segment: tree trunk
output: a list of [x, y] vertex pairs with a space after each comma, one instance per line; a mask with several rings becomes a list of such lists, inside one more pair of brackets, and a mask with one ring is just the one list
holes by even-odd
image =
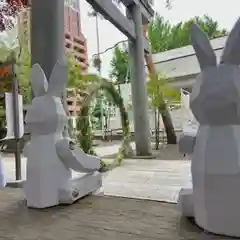
[[160, 140], [160, 113], [158, 109], [157, 110], [157, 136], [156, 140], [157, 138], [156, 146], [156, 150], [160, 149], [159, 148]]
[[155, 130], [155, 149], [157, 149], [157, 110], [155, 107], [154, 112], [154, 116]]
[[121, 97], [121, 89], [120, 84], [117, 84], [118, 89], [118, 93], [120, 94]]
[[[174, 127], [172, 121], [171, 116], [168, 109], [166, 104], [163, 104], [163, 106], [161, 106], [161, 110], [160, 111], [162, 118], [163, 122], [167, 137], [167, 143], [170, 144], [176, 144], [176, 135], [174, 129]], [[147, 54], [145, 54], [145, 59], [148, 70], [150, 74], [156, 75], [157, 73], [152, 58], [151, 53]], [[148, 25], [144, 25], [143, 28], [144, 35], [147, 39], [147, 33]]]
[[160, 137], [160, 130], [159, 126], [160, 124], [160, 120], [159, 116], [160, 114], [158, 109], [156, 107], [154, 111], [155, 117], [155, 149], [157, 150], [159, 149]]
[[162, 119], [164, 126], [167, 138], [167, 144], [176, 144], [177, 142], [176, 134], [175, 133], [174, 128], [171, 117], [170, 112], [169, 112], [166, 104], [163, 104], [166, 106], [161, 109], [159, 109], [160, 113], [161, 113]]

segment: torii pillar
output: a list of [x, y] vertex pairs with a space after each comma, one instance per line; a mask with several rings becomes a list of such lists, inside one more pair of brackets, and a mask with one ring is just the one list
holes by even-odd
[[36, 63], [40, 64], [48, 79], [54, 66], [57, 61], [63, 57], [64, 53], [64, 0], [32, 0], [31, 13], [31, 61], [32, 65]]

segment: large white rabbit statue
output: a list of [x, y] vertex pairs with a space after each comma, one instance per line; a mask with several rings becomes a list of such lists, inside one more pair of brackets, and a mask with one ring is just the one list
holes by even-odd
[[[180, 193], [180, 204], [183, 206], [187, 204], [189, 209], [183, 215], [189, 215], [190, 212], [199, 226], [209, 232], [236, 237], [240, 237], [240, 70], [239, 66], [240, 62], [240, 18], [236, 23], [229, 35], [219, 63], [218, 63], [214, 52], [207, 37], [197, 25], [192, 24], [190, 28], [191, 41], [200, 65], [201, 72], [197, 77], [191, 93], [190, 106], [193, 113], [196, 119], [200, 124], [196, 136], [192, 136], [191, 152], [186, 145], [188, 155], [192, 153], [192, 159], [191, 168], [193, 189], [183, 189]], [[184, 152], [183, 145], [181, 151]]]
[[[60, 98], [64, 89], [66, 88], [67, 76], [67, 67], [65, 61], [58, 61], [54, 67], [48, 83], [44, 73], [40, 66], [36, 63], [32, 68], [31, 77], [33, 93], [35, 97], [27, 110], [25, 121], [28, 129], [31, 135], [31, 139], [24, 149], [24, 154], [27, 158], [27, 179], [24, 188], [27, 201], [27, 206], [37, 208], [43, 208], [53, 206], [62, 203], [72, 203], [77, 199], [98, 189], [102, 186], [101, 174], [98, 171], [100, 167], [100, 160], [96, 157], [87, 155], [80, 149], [72, 149], [69, 145], [69, 141], [62, 136], [63, 129], [68, 120]], [[86, 174], [76, 178], [72, 178], [72, 169]]]

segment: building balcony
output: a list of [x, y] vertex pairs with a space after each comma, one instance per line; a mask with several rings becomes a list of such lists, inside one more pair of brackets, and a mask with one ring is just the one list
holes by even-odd
[[72, 40], [68, 43], [72, 42], [70, 43], [74, 46], [72, 47], [78, 49], [79, 52], [83, 53], [87, 52], [87, 47], [85, 43], [73, 41]]
[[87, 56], [86, 51], [86, 47], [84, 46], [73, 44], [73, 49], [76, 54], [84, 55], [82, 56], [85, 58], [86, 58], [86, 54]]
[[87, 56], [86, 53], [83, 53], [79, 52], [75, 49], [74, 48], [74, 53], [73, 53], [75, 57], [77, 57], [78, 60], [79, 58], [81, 62], [85, 62], [87, 60]]
[[86, 71], [88, 67], [87, 64], [83, 62], [79, 62], [80, 66], [81, 66], [81, 70], [85, 72]]
[[73, 42], [78, 45], [86, 46], [86, 40], [80, 37], [74, 36], [73, 38]]
[[72, 39], [71, 34], [70, 32], [65, 30], [65, 39], [67, 39], [71, 40]]

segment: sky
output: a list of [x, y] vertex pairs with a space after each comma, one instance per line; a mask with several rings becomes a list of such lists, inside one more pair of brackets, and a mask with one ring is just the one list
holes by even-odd
[[[172, 9], [170, 10], [165, 7], [165, 0], [155, 0], [154, 8], [156, 12], [157, 12], [167, 20], [174, 24], [180, 21], [185, 21], [192, 17], [197, 16], [202, 16], [206, 14], [213, 18], [214, 20], [218, 21], [220, 27], [230, 30], [240, 15], [240, 0], [230, 0], [226, 1], [214, 0], [172, 0]], [[89, 62], [92, 66], [91, 62], [92, 55], [97, 53], [96, 32], [96, 27], [95, 18], [91, 18], [88, 14], [91, 10], [91, 6], [84, 0], [79, 0], [80, 2], [81, 14], [82, 30], [87, 40]], [[108, 48], [112, 46], [119, 41], [126, 39], [127, 38], [122, 34], [109, 22], [105, 20], [99, 20], [100, 49], [100, 53], [101, 52]], [[102, 64], [102, 77], [109, 77], [110, 66], [110, 62], [112, 57], [112, 51], [109, 51], [101, 56]], [[97, 72], [93, 67], [89, 67], [89, 72]]]

